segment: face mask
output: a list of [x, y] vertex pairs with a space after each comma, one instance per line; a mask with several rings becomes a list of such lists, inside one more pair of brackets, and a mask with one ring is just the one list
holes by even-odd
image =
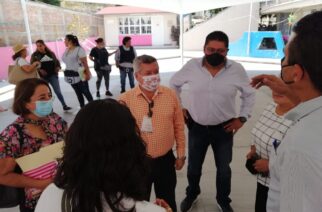
[[144, 76], [141, 78], [143, 79], [143, 83], [141, 85], [145, 90], [153, 92], [156, 91], [160, 83], [160, 78], [159, 74], [154, 75]]
[[205, 54], [205, 58], [208, 63], [212, 66], [215, 67], [223, 63], [225, 59], [226, 58], [222, 55], [218, 53], [212, 53], [214, 54], [206, 55]]
[[47, 101], [38, 101], [34, 102], [36, 103], [36, 108], [33, 112], [36, 116], [40, 117], [44, 117], [48, 115], [52, 112], [53, 108], [53, 100], [51, 99]]

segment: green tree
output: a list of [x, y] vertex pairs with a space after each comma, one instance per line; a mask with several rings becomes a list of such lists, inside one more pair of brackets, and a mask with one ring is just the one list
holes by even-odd
[[37, 0], [35, 1], [42, 2], [48, 4], [55, 5], [56, 6], [60, 6], [60, 4], [61, 0]]

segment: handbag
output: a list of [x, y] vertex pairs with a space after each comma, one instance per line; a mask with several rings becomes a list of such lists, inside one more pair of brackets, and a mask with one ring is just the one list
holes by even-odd
[[[19, 188], [2, 185], [0, 185], [0, 208], [7, 208], [14, 207], [22, 203], [24, 199], [24, 190], [23, 188]], [[19, 134], [19, 141], [21, 147], [23, 144], [23, 136], [21, 127], [17, 124], [15, 126]], [[17, 164], [14, 170], [14, 173], [20, 174], [23, 172]]]
[[9, 65], [8, 72], [8, 80], [10, 84], [15, 84], [15, 85], [19, 83], [20, 81], [31, 78], [39, 78], [39, 77], [38, 73], [36, 69], [31, 72], [25, 72], [17, 63], [14, 65]]

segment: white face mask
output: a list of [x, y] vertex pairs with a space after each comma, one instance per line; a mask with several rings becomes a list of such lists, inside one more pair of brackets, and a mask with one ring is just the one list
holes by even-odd
[[143, 79], [143, 83], [139, 84], [146, 90], [152, 92], [156, 91], [160, 83], [160, 78], [159, 74], [154, 75], [144, 76], [141, 78]]

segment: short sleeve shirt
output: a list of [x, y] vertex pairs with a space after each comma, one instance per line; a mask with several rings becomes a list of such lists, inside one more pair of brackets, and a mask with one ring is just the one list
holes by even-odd
[[21, 57], [20, 57], [16, 59], [16, 63], [21, 67], [26, 65], [30, 65], [30, 63], [27, 63], [29, 62], [25, 59]]
[[85, 50], [81, 47], [77, 47], [71, 50], [66, 49], [62, 57], [63, 62], [66, 64], [66, 70], [72, 70], [77, 71], [80, 66], [80, 58], [86, 58], [86, 54]]
[[[52, 113], [45, 120], [41, 122], [41, 126], [42, 126], [48, 138], [45, 140], [31, 136], [28, 131], [25, 127], [25, 124], [29, 122], [28, 120], [22, 117], [18, 117], [15, 121], [4, 129], [0, 134], [0, 158], [7, 158], [11, 157], [13, 158], [17, 158], [37, 152], [40, 148], [63, 140], [67, 129], [67, 124], [61, 117], [54, 113]], [[34, 208], [38, 200], [39, 196], [35, 197], [29, 197], [26, 195], [25, 207], [30, 208]], [[22, 143], [22, 146], [19, 144]], [[21, 139], [20, 134], [22, 137]]]

